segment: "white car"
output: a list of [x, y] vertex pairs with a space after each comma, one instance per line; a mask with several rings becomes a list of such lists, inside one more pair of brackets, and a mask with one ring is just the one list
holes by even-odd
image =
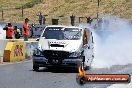
[[[92, 33], [90, 30], [86, 30], [78, 27], [70, 26], [50, 25], [52, 26], [46, 26], [41, 35], [38, 41], [38, 48], [34, 50], [33, 57], [33, 68], [36, 72], [39, 68], [40, 67], [51, 67], [51, 66], [55, 67], [59, 66], [60, 67], [76, 67], [78, 68], [83, 62], [83, 66], [84, 64], [85, 68], [89, 68], [90, 67], [94, 56], [93, 53], [93, 38]], [[88, 33], [87, 35], [86, 37], [86, 33]]]

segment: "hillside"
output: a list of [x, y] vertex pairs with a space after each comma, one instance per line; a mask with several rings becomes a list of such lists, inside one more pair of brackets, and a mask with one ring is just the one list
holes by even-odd
[[[50, 15], [46, 18], [52, 18], [62, 15], [67, 16], [71, 16], [69, 15], [73, 14], [77, 16], [87, 16], [96, 17], [97, 10], [98, 10], [100, 14], [109, 14], [109, 13], [120, 17], [128, 19], [132, 19], [132, 0], [100, 0], [100, 5], [99, 10], [97, 4], [97, 0], [0, 0], [0, 4], [1, 8], [0, 10], [5, 9], [3, 10], [4, 14], [4, 21], [17, 22], [23, 22], [22, 19], [21, 14], [22, 12], [21, 7], [24, 6], [24, 18], [27, 17], [30, 19], [30, 22], [37, 22], [38, 18], [37, 16], [38, 12], [42, 12], [43, 14]], [[1, 16], [1, 12], [0, 14]], [[46, 19], [48, 20], [50, 19]]]

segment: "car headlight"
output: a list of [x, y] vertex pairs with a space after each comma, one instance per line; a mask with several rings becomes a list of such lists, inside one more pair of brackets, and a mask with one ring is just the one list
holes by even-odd
[[33, 56], [45, 56], [41, 53], [43, 52], [38, 49], [35, 49], [33, 53]]

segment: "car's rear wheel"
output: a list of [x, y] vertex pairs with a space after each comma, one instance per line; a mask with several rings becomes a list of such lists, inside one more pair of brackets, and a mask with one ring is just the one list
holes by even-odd
[[87, 66], [85, 63], [85, 56], [82, 57], [83, 61], [82, 59], [82, 65], [85, 71], [88, 70], [90, 70], [91, 66], [92, 65]]
[[34, 65], [33, 68], [34, 71], [38, 71], [39, 69], [39, 67]]

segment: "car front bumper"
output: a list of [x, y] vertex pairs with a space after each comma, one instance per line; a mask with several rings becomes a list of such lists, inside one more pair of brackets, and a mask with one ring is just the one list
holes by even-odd
[[47, 61], [49, 60], [44, 57], [34, 56], [33, 56], [33, 65], [35, 65], [41, 67], [47, 67], [54, 66], [67, 67], [77, 67], [81, 65], [82, 61], [82, 59], [78, 58], [70, 58], [62, 60], [61, 64], [52, 64]]

